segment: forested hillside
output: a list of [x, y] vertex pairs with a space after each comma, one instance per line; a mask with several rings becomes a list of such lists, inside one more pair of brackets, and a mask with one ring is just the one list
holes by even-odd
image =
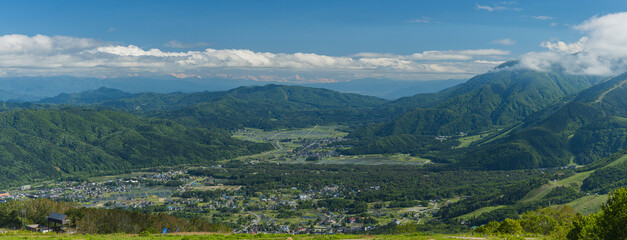
[[589, 164], [627, 147], [627, 89], [624, 84], [627, 79], [627, 74], [623, 74], [581, 92], [570, 101], [556, 105], [539, 112], [527, 120], [525, 124], [511, 132], [508, 136], [485, 145], [467, 156], [465, 160], [465, 166], [471, 167], [484, 167], [490, 169], [531, 168], [538, 167], [549, 167], [560, 166], [568, 164], [572, 155], [575, 162], [581, 164]]
[[[479, 75], [460, 85], [435, 94], [422, 94], [409, 98], [403, 98], [385, 105], [390, 108], [407, 108], [412, 105], [418, 107], [405, 113], [393, 120], [383, 123], [364, 126], [353, 131], [349, 137], [355, 140], [356, 148], [351, 151], [355, 153], [374, 153], [379, 149], [387, 147], [374, 145], [386, 144], [380, 140], [386, 138], [396, 138], [401, 135], [425, 135], [429, 136], [446, 135], [456, 135], [461, 132], [468, 133], [475, 133], [486, 130], [507, 127], [520, 122], [531, 114], [548, 106], [557, 100], [575, 93], [591, 86], [597, 79], [592, 77], [548, 72], [539, 72], [528, 70], [501, 70]], [[406, 150], [400, 152], [415, 153], [425, 150], [420, 146], [413, 146], [407, 145]]]
[[56, 178], [65, 176], [125, 171], [142, 167], [202, 163], [209, 163], [216, 160], [266, 151], [273, 147], [269, 144], [254, 143], [233, 139], [227, 132], [216, 129], [198, 129], [186, 127], [170, 120], [156, 119], [146, 119], [122, 112], [89, 110], [73, 108], [59, 110], [11, 110], [0, 113], [0, 185], [7, 185], [20, 182]]

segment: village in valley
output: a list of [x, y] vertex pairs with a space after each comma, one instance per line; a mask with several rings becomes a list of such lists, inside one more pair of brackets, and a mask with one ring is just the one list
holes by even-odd
[[[452, 200], [433, 199], [429, 201], [415, 202], [411, 205], [393, 206], [389, 203], [379, 203], [364, 207], [365, 211], [352, 211], [348, 208], [317, 207], [320, 200], [343, 200], [346, 194], [353, 194], [359, 190], [346, 187], [339, 183], [322, 186], [301, 188], [293, 187], [277, 189], [270, 191], [249, 193], [244, 186], [230, 184], [228, 180], [217, 176], [202, 176], [190, 171], [199, 169], [222, 170], [222, 164], [215, 164], [210, 166], [188, 166], [146, 169], [136, 172], [112, 176], [103, 176], [71, 181], [49, 181], [16, 187], [5, 192], [0, 191], [0, 202], [29, 199], [46, 198], [55, 200], [76, 202], [85, 207], [95, 208], [120, 209], [144, 212], [162, 212], [184, 217], [196, 217], [229, 224], [237, 233], [311, 233], [324, 234], [358, 232], [369, 230], [389, 224], [417, 223], [431, 218], [441, 205]], [[401, 154], [385, 156], [365, 156], [361, 159], [356, 158], [348, 159], [336, 152], [337, 142], [342, 141], [345, 134], [334, 127], [321, 127], [317, 126], [307, 129], [265, 132], [255, 129], [244, 129], [233, 132], [236, 137], [249, 140], [271, 142], [276, 147], [274, 151], [235, 159], [246, 163], [273, 162], [277, 164], [305, 163], [322, 164], [334, 161], [341, 163], [353, 163], [357, 161], [370, 161], [374, 164], [385, 164], [385, 160], [415, 165], [426, 164], [428, 160]], [[381, 186], [372, 186], [366, 191], [379, 191]]]
[[[194, 176], [183, 170], [160, 173], [138, 173], [109, 177], [105, 180], [80, 182], [68, 181], [49, 183], [38, 185], [26, 185], [0, 195], [0, 202], [38, 198], [47, 198], [59, 201], [79, 202], [82, 206], [111, 209], [115, 208], [143, 212], [163, 212], [179, 216], [189, 216], [205, 218], [218, 222], [230, 223], [236, 233], [311, 233], [324, 234], [358, 232], [372, 229], [382, 225], [415, 222], [430, 218], [442, 202], [438, 199], [422, 203], [418, 206], [389, 208], [383, 205], [373, 206], [371, 211], [354, 214], [347, 213], [344, 209], [331, 210], [313, 207], [317, 201], [325, 199], [343, 199], [345, 193], [350, 190], [337, 185], [323, 186], [316, 190], [291, 188], [278, 190], [271, 193], [246, 193], [241, 186], [233, 186], [221, 184], [219, 179]], [[192, 193], [209, 191], [216, 193], [203, 196], [196, 196]], [[30, 227], [30, 229], [48, 232], [48, 228]], [[378, 187], [374, 186], [371, 191], [377, 191]], [[219, 168], [219, 165], [211, 167]]]

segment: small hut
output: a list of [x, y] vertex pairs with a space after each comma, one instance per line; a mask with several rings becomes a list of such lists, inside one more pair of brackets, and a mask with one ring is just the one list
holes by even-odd
[[47, 216], [48, 226], [56, 232], [60, 232], [64, 225], [66, 225], [70, 224], [70, 220], [66, 215], [58, 213], [52, 212], [48, 217]]

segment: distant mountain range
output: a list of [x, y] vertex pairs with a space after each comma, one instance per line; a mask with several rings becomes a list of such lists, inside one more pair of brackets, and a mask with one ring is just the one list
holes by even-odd
[[391, 100], [422, 93], [434, 93], [442, 90], [465, 82], [466, 80], [451, 79], [449, 80], [414, 81], [404, 81], [384, 79], [359, 79], [345, 82], [326, 83], [306, 84], [300, 84], [304, 86], [320, 88], [324, 88], [336, 91], [350, 93], [373, 96]]
[[[112, 78], [108, 79], [90, 78], [80, 78], [65, 76], [56, 76], [52, 77], [26, 77], [0, 78], [0, 101], [10, 101], [17, 102], [36, 101], [63, 93], [77, 93], [97, 89], [103, 87], [116, 89], [131, 93], [143, 93], [150, 92], [159, 93], [213, 91], [223, 91], [243, 86], [257, 86], [269, 84], [286, 84], [275, 82], [264, 82], [248, 80], [228, 79], [219, 78], [205, 79], [188, 78], [184, 79], [171, 78]], [[396, 81], [388, 79], [360, 79], [346, 82], [299, 84], [300, 85], [318, 88], [325, 88], [342, 92], [374, 96], [389, 99], [394, 99], [419, 93], [435, 92], [460, 83], [464, 80], [410, 81]]]
[[[452, 87], [433, 93], [422, 93], [394, 100], [311, 87], [269, 84], [264, 86], [239, 87], [224, 91], [157, 93], [139, 93], [104, 87], [77, 93], [64, 93], [32, 103], [1, 103], [0, 123], [5, 124], [0, 133], [0, 153], [5, 161], [23, 170], [12, 170], [6, 173], [15, 174], [33, 170], [23, 167], [41, 161], [54, 163], [61, 175], [74, 172], [81, 173], [88, 170], [75, 167], [68, 160], [85, 154], [122, 162], [131, 168], [141, 166], [156, 166], [169, 163], [180, 156], [180, 152], [161, 153], [165, 158], [147, 162], [148, 150], [166, 141], [174, 147], [178, 144], [229, 149], [225, 153], [211, 152], [220, 156], [231, 156], [262, 151], [266, 146], [231, 139], [223, 130], [247, 127], [266, 129], [300, 128], [316, 125], [337, 124], [350, 126], [349, 141], [342, 143], [352, 147], [341, 149], [345, 154], [408, 153], [431, 159], [435, 162], [466, 169], [520, 169], [558, 167], [573, 163], [593, 165], [627, 147], [627, 74], [610, 79], [581, 75], [573, 75], [558, 71], [542, 72], [520, 69], [496, 69]], [[456, 136], [486, 133], [492, 134], [463, 147]], [[210, 131], [218, 134], [211, 137], [190, 138], [185, 140], [176, 131], [198, 132]], [[32, 147], [41, 145], [51, 141], [55, 153], [47, 153]], [[103, 135], [96, 122], [108, 129], [118, 129]], [[186, 156], [191, 164], [200, 161], [195, 155]], [[202, 149], [186, 149], [191, 154], [200, 154]], [[120, 135], [125, 138], [113, 141], [122, 146], [108, 144]], [[60, 80], [70, 85], [75, 80]]]
[[269, 129], [280, 127], [284, 128], [303, 127], [319, 124], [362, 124], [376, 121], [383, 116], [379, 114], [371, 114], [374, 108], [389, 101], [380, 98], [349, 93], [341, 93], [327, 89], [269, 84], [264, 86], [246, 87], [241, 87], [226, 91], [189, 93], [174, 93], [166, 94], [150, 93], [132, 94], [113, 89], [104, 88], [73, 94], [61, 94], [55, 97], [43, 99], [38, 103], [63, 104], [82, 106], [96, 104], [90, 107], [104, 107], [115, 110], [119, 110], [144, 116], [172, 119], [189, 126], [215, 127], [231, 129], [246, 127]]

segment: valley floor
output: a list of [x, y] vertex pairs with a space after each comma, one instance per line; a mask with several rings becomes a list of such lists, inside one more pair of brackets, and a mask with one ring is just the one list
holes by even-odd
[[[429, 169], [440, 166], [424, 158], [407, 154], [340, 155], [337, 151], [346, 135], [342, 126], [316, 126], [312, 128], [269, 131], [254, 129], [242, 129], [231, 132], [235, 137], [244, 140], [273, 143], [275, 150], [218, 162], [210, 166], [186, 166], [153, 168], [120, 175], [93, 177], [78, 181], [52, 181], [36, 183], [8, 190], [9, 197], [1, 197], [0, 202], [33, 198], [44, 198], [76, 202], [85, 207], [103, 208], [167, 214], [189, 218], [202, 218], [210, 221], [229, 224], [234, 234], [153, 235], [149, 237], [134, 235], [35, 235], [11, 232], [0, 234], [1, 238], [16, 239], [48, 237], [66, 239], [276, 239], [502, 239], [504, 235], [495, 237], [461, 235], [338, 235], [338, 233], [352, 234], [369, 233], [391, 226], [437, 224], [442, 221], [441, 209], [449, 208], [448, 224], [459, 227], [451, 232], [470, 232], [472, 227], [487, 223], [479, 222], [504, 216], [508, 217], [535, 209], [548, 201], [548, 205], [568, 205], [583, 214], [597, 213], [608, 195], [579, 192], [583, 182], [594, 171], [576, 172], [574, 167], [547, 169], [501, 171], [478, 171], [442, 169], [435, 171]], [[577, 199], [555, 203], [556, 196], [563, 198], [557, 190], [567, 188], [580, 194]], [[480, 140], [490, 133], [480, 135], [459, 137], [462, 148]], [[482, 206], [469, 205], [462, 200], [474, 197], [481, 199]], [[507, 195], [520, 195], [498, 202], [492, 200]], [[516, 206], [534, 205], [524, 212]], [[612, 164], [625, 161], [627, 157], [623, 157]], [[293, 233], [297, 235], [283, 235], [279, 233]], [[417, 232], [431, 231], [423, 229]]]

